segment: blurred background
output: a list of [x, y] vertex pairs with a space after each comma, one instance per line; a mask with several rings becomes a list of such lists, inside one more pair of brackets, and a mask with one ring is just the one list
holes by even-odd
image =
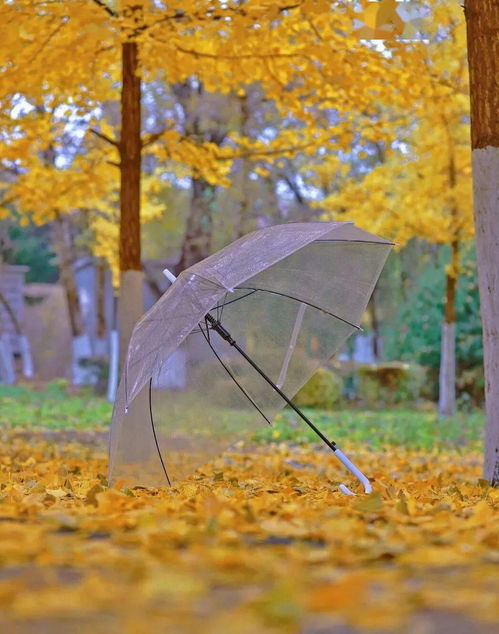
[[[143, 137], [140, 260], [143, 273], [144, 310], [148, 310], [168, 287], [163, 268], [178, 272], [253, 229], [288, 221], [348, 220], [397, 243], [369, 305], [360, 332], [296, 397], [303, 406], [328, 410], [349, 408], [380, 409], [406, 406], [447, 416], [483, 406], [482, 346], [472, 220], [468, 90], [464, 19], [460, 7], [447, 2], [423, 3], [397, 20], [412, 29], [403, 42], [389, 38], [382, 24], [395, 24], [385, 1], [385, 13], [378, 12], [375, 41], [360, 13], [354, 15], [359, 31], [347, 34], [336, 28], [349, 17], [337, 12], [327, 25], [316, 15], [321, 37], [309, 26], [301, 34], [309, 72], [319, 69], [318, 76], [302, 74], [299, 86], [277, 54], [265, 73], [257, 64], [227, 78], [205, 53], [189, 57], [189, 50], [176, 51], [182, 61], [191, 60], [189, 69], [168, 68], [154, 59], [144, 60], [141, 100]], [[119, 87], [111, 66], [107, 93], [98, 83], [109, 48], [82, 50], [93, 62], [92, 100], [68, 83], [36, 95], [26, 83], [5, 95], [0, 178], [3, 199], [0, 217], [0, 383], [42, 386], [59, 378], [76, 387], [83, 386], [112, 401], [116, 387], [116, 334], [118, 326], [120, 205], [115, 140], [121, 133]], [[340, 74], [324, 76], [328, 55]], [[88, 21], [110, 19], [96, 6]], [[27, 24], [23, 36], [26, 47], [35, 46]], [[58, 34], [51, 39], [49, 58], [58, 48]], [[341, 61], [335, 57], [334, 43], [342, 45]], [[276, 28], [274, 36], [281, 47], [284, 35]], [[43, 16], [32, 24], [45, 29]]]

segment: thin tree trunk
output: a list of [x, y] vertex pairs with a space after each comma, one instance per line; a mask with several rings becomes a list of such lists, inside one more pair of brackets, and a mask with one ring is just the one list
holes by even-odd
[[[248, 187], [249, 182], [250, 162], [248, 158], [241, 158], [240, 181], [240, 204], [238, 212], [235, 217], [233, 234], [234, 240], [242, 237], [247, 231], [249, 213], [251, 208]], [[248, 121], [250, 114], [247, 95], [245, 94], [239, 98], [240, 110], [240, 120], [239, 131], [242, 137], [248, 136]]]
[[471, 105], [471, 133], [474, 189], [474, 205], [478, 270], [484, 345], [485, 393], [487, 416], [484, 475], [494, 486], [499, 486], [499, 115], [499, 0], [465, 0], [465, 11], [467, 26]]
[[373, 335], [372, 345], [373, 357], [376, 362], [378, 362], [380, 358], [381, 349], [381, 339], [379, 327], [379, 323], [377, 310], [376, 299], [376, 289], [374, 289], [371, 296], [368, 308], [371, 320], [371, 324]]
[[[85, 330], [73, 265], [74, 261], [73, 248], [73, 241], [69, 219], [55, 210], [55, 241], [59, 259], [59, 269], [60, 279], [65, 292], [67, 303], [72, 341], [71, 342], [72, 363], [71, 370], [71, 380], [74, 385], [83, 385], [89, 383], [89, 374], [82, 362], [90, 357], [92, 353], [89, 335]], [[55, 166], [56, 154], [54, 146], [51, 144], [42, 154], [44, 162], [48, 165]], [[37, 112], [44, 113], [44, 106], [37, 107]]]
[[190, 210], [187, 220], [186, 232], [177, 269], [179, 272], [207, 257], [210, 253], [213, 222], [212, 217], [212, 209], [216, 191], [215, 187], [206, 182], [205, 180], [197, 178], [193, 178]]
[[141, 156], [141, 85], [138, 73], [138, 48], [136, 42], [124, 42], [122, 48], [121, 134], [120, 139], [120, 174], [121, 178], [120, 195], [120, 225], [119, 248], [120, 282], [119, 315], [120, 345], [120, 356], [124, 361], [134, 325], [143, 313], [143, 275], [141, 263], [140, 200]]
[[72, 239], [68, 219], [59, 213], [55, 214], [55, 244], [59, 258], [59, 270], [60, 280], [66, 296], [69, 315], [71, 334], [73, 338], [78, 337], [84, 334], [84, 328], [83, 321], [73, 266]]
[[17, 336], [22, 336], [22, 329], [18, 318], [11, 306], [5, 295], [0, 291], [0, 303], [3, 307], [13, 324]]
[[109, 342], [107, 337], [106, 318], [106, 267], [104, 259], [98, 259], [95, 264], [95, 297], [96, 313], [95, 335], [92, 344], [94, 360], [98, 368], [97, 381], [95, 388], [97, 394], [102, 395], [106, 393], [106, 379], [104, 370], [106, 361], [109, 362]]
[[249, 174], [250, 168], [248, 159], [244, 158], [241, 161], [240, 184], [240, 204], [238, 213], [235, 219], [235, 225], [233, 233], [234, 239], [238, 239], [246, 234], [248, 230], [250, 210], [251, 209], [250, 200], [248, 189]]
[[105, 298], [106, 300], [106, 269], [105, 260], [99, 259], [96, 264], [96, 332], [96, 336], [99, 340], [105, 338], [107, 334], [106, 323]]
[[56, 245], [59, 257], [59, 266], [60, 280], [65, 292], [67, 302], [72, 340], [72, 357], [71, 380], [74, 385], [85, 385], [92, 381], [91, 374], [84, 365], [84, 361], [92, 356], [90, 337], [85, 330], [74, 270], [73, 245], [69, 220], [59, 213], [55, 213]]
[[[210, 255], [212, 237], [214, 204], [217, 188], [195, 174], [192, 179], [190, 209], [186, 224], [186, 228], [179, 261], [176, 268], [177, 274]], [[208, 142], [221, 145], [228, 131], [217, 122], [217, 118], [214, 113], [210, 116], [210, 103], [206, 99], [206, 94], [203, 86], [200, 82], [195, 85], [189, 80], [174, 87], [174, 92], [183, 109], [184, 117], [184, 131], [186, 135], [201, 142]]]
[[[453, 202], [450, 212], [453, 230], [455, 231], [451, 244], [451, 261], [446, 276], [446, 286], [444, 319], [441, 331], [441, 352], [439, 374], [439, 413], [441, 417], [453, 416], [457, 412], [456, 391], [456, 290], [459, 271], [459, 245], [457, 223], [458, 210], [455, 202]], [[447, 122], [444, 118], [444, 124], [448, 133], [449, 149], [448, 147], [449, 157], [448, 173], [449, 179], [449, 189], [454, 195], [456, 184], [456, 169], [454, 147], [451, 131], [448, 126]]]
[[451, 245], [451, 265], [446, 277], [446, 288], [444, 321], [442, 325], [440, 370], [439, 381], [439, 413], [441, 417], [453, 416], [457, 412], [456, 393], [456, 294], [459, 264], [459, 242], [455, 239]]

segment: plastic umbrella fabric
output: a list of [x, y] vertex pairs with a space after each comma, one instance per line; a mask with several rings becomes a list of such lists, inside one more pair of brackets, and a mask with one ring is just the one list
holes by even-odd
[[288, 404], [363, 484], [366, 491], [370, 491], [368, 480], [321, 431], [290, 400], [322, 364], [341, 348], [350, 334], [360, 329], [359, 323], [393, 243], [359, 229], [351, 223], [327, 222], [279, 224], [250, 233], [181, 273], [155, 305], [137, 322], [131, 338], [114, 408], [111, 426], [109, 473], [110, 481], [122, 480], [129, 485], [164, 486], [184, 477], [246, 435], [270, 423], [279, 409]]

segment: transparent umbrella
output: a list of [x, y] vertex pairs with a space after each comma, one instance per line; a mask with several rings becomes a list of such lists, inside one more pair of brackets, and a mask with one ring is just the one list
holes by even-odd
[[[109, 474], [111, 481], [122, 480], [129, 485], [164, 486], [184, 477], [237, 441], [264, 425], [271, 425], [275, 414], [285, 405], [290, 406], [362, 484], [366, 493], [371, 491], [369, 481], [341, 451], [291, 400], [319, 367], [341, 348], [348, 336], [360, 328], [359, 323], [393, 243], [359, 229], [351, 223], [327, 222], [309, 222], [277, 225], [250, 233], [183, 272], [176, 278], [169, 274], [172, 284], [163, 296], [136, 324], [130, 342], [111, 422]], [[342, 485], [345, 494], [351, 491]]]

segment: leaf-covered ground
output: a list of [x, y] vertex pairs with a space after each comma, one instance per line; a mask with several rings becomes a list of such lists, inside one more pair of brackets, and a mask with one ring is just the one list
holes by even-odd
[[0, 432], [0, 631], [12, 633], [139, 634], [150, 632], [264, 634], [268, 633], [339, 634], [373, 631], [468, 634], [496, 632], [499, 621], [499, 490], [490, 489], [480, 478], [480, 454], [477, 450], [411, 451], [397, 447], [367, 451], [357, 442], [349, 449], [373, 480], [374, 495], [347, 497], [338, 492], [339, 481], [354, 486], [329, 453], [313, 445], [294, 446], [281, 442], [253, 444], [227, 454], [180, 485], [168, 490], [106, 488], [105, 435], [82, 431], [44, 432], [12, 427]]

